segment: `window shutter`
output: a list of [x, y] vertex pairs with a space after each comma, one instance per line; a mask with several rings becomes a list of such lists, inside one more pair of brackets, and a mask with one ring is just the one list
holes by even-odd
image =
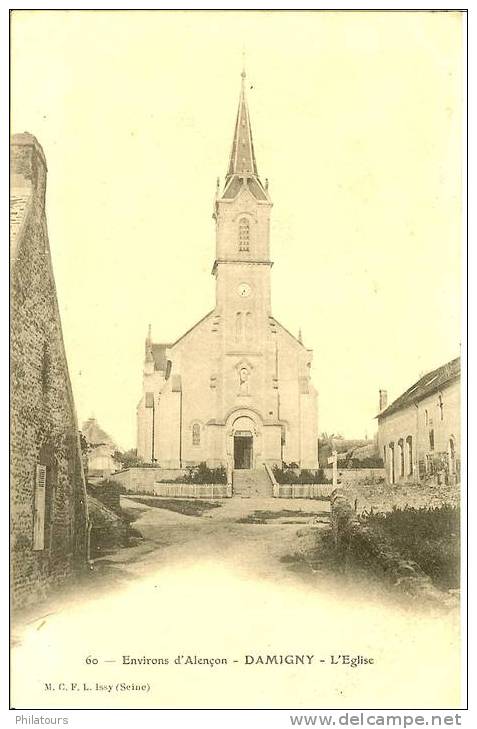
[[34, 499], [34, 511], [33, 534], [33, 550], [44, 550], [45, 519], [45, 504], [46, 482], [46, 466], [42, 465], [36, 465], [36, 475]]

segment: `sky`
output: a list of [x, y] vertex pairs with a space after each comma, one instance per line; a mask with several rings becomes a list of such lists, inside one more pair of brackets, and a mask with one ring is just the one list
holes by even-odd
[[150, 322], [154, 341], [174, 341], [214, 306], [215, 285], [211, 270], [216, 249], [212, 206], [217, 176], [223, 181], [231, 148], [245, 48], [248, 99], [259, 175], [268, 179], [273, 206], [271, 233], [273, 315], [294, 334], [301, 328], [305, 345], [314, 351], [312, 377], [319, 394], [319, 432], [339, 432], [352, 438], [374, 435], [379, 389], [387, 389], [391, 401], [422, 374], [459, 355], [461, 335], [461, 16], [459, 12], [67, 11], [14, 11], [12, 16], [11, 131], [34, 133], [44, 149], [48, 165], [47, 210], [49, 237], [69, 368], [80, 426], [92, 414], [122, 448], [135, 447], [136, 407], [142, 393], [143, 344]]

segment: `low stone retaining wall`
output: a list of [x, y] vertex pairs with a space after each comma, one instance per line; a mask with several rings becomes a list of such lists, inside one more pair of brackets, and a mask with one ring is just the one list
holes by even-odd
[[[341, 468], [338, 463], [338, 481], [343, 485], [350, 485], [360, 483], [366, 483], [371, 484], [384, 482], [385, 476], [385, 468], [379, 468], [346, 469]], [[333, 471], [332, 468], [324, 468], [323, 472], [326, 478], [332, 480]]]
[[90, 526], [90, 558], [94, 559], [105, 553], [106, 554], [112, 551], [119, 546], [125, 546], [127, 542], [128, 526], [126, 521], [120, 516], [107, 507], [92, 495], [88, 493], [87, 498]]
[[356, 501], [358, 513], [373, 511], [378, 512], [387, 512], [395, 508], [411, 507], [416, 508], [430, 508], [439, 507], [445, 504], [450, 504], [456, 506], [460, 504], [460, 485], [437, 485], [432, 483], [390, 484], [381, 483], [379, 484], [363, 484], [345, 485], [343, 489], [352, 503]]
[[131, 468], [118, 472], [112, 474], [110, 479], [118, 483], [131, 493], [148, 494], [153, 494], [154, 485], [158, 482], [167, 480], [171, 481], [179, 476], [182, 477], [185, 475], [185, 470], [180, 470], [164, 469], [152, 467], [148, 468]]
[[117, 484], [110, 482], [101, 482], [97, 484], [87, 483], [87, 493], [100, 502], [109, 509], [116, 513], [120, 513], [120, 488]]
[[434, 587], [430, 578], [422, 570], [417, 563], [405, 559], [389, 545], [380, 541], [372, 530], [360, 520], [351, 504], [347, 495], [340, 489], [334, 489], [331, 494], [330, 500], [331, 506], [331, 524], [338, 560], [344, 570], [349, 569], [351, 560], [358, 561], [366, 567], [377, 573], [382, 577], [393, 587], [408, 594], [418, 601], [452, 605], [456, 603], [450, 596]]
[[157, 482], [154, 485], [152, 493], [156, 496], [175, 498], [181, 497], [209, 499], [228, 498], [232, 497], [232, 489], [231, 485], [219, 484], [197, 484], [161, 483]]

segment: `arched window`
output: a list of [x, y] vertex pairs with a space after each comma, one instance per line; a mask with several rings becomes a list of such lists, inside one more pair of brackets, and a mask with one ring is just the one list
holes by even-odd
[[249, 252], [250, 227], [249, 220], [246, 218], [241, 218], [239, 222], [239, 252]]
[[444, 413], [443, 410], [443, 400], [441, 395], [439, 395], [438, 400], [438, 405], [440, 412], [440, 419], [442, 422]]
[[192, 429], [192, 445], [195, 446], [200, 446], [201, 435], [199, 423], [194, 423]]
[[247, 312], [245, 315], [245, 336], [246, 340], [250, 340], [252, 337], [252, 316], [251, 312]]
[[429, 432], [429, 446], [430, 450], [434, 450], [434, 429], [431, 429]]
[[407, 453], [407, 458], [408, 468], [407, 472], [410, 477], [413, 473], [413, 459], [412, 440], [412, 436], [408, 436], [406, 439]]
[[236, 327], [235, 336], [237, 341], [241, 340], [243, 336], [243, 319], [242, 312], [237, 312], [236, 315]]
[[394, 484], [395, 482], [395, 459], [394, 444], [392, 441], [389, 445], [389, 461], [388, 465], [389, 483]]
[[398, 442], [399, 464], [399, 477], [403, 477], [405, 473], [404, 460], [404, 448], [403, 439], [401, 438]]
[[285, 425], [282, 424], [281, 427], [281, 445], [286, 445], [286, 429]]
[[429, 420], [428, 411], [426, 408], [424, 415], [425, 415], [425, 425], [427, 426], [429, 424]]

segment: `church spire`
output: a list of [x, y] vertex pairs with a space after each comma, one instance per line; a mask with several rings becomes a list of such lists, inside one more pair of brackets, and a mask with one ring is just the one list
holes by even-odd
[[152, 338], [151, 323], [148, 326], [148, 333], [145, 342], [145, 363], [152, 363], [154, 360], [152, 352]]
[[246, 73], [244, 68], [241, 74], [242, 79], [238, 110], [230, 160], [227, 175], [227, 182], [234, 174], [243, 177], [258, 177], [258, 174], [254, 150], [250, 119], [246, 97], [245, 89]]
[[[253, 142], [250, 119], [246, 97], [245, 87], [246, 83], [246, 73], [244, 68], [241, 74], [241, 88], [233, 141], [229, 164], [221, 200], [233, 200], [245, 187], [256, 200], [271, 203], [268, 187], [264, 187], [258, 175]], [[217, 197], [213, 217], [217, 218]]]

